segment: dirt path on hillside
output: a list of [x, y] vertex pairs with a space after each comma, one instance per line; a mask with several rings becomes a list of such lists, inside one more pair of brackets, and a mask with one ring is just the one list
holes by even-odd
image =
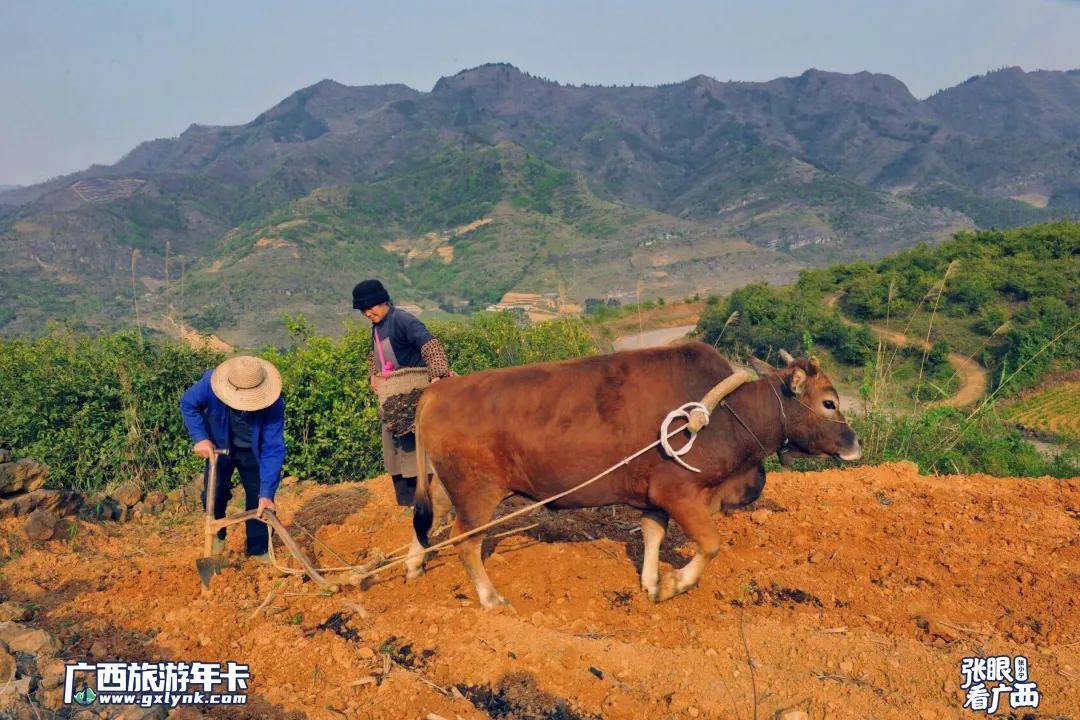
[[[772, 718], [799, 708], [814, 718], [956, 718], [969, 716], [959, 684], [961, 658], [974, 655], [1025, 655], [1042, 697], [1036, 717], [1074, 717], [1080, 702], [1080, 543], [1080, 480], [922, 477], [907, 463], [812, 473], [774, 473], [755, 507], [715, 519], [726, 542], [697, 589], [665, 603], [652, 604], [637, 587], [642, 545], [635, 512], [607, 509], [543, 515], [515, 521], [540, 526], [486, 543], [488, 571], [514, 609], [483, 612], [455, 555], [439, 556], [424, 577], [407, 585], [397, 571], [370, 586], [326, 596], [298, 578], [278, 578], [270, 568], [249, 563], [226, 569], [203, 595], [193, 565], [200, 543], [200, 516], [194, 512], [79, 530], [72, 541], [26, 546], [14, 520], [0, 526], [12, 545], [0, 582], [0, 597], [35, 604], [34, 623], [57, 635], [70, 659], [238, 661], [251, 664], [250, 708], [208, 712], [204, 717], [297, 718], [488, 718]], [[362, 557], [373, 547], [392, 549], [409, 537], [409, 513], [395, 506], [387, 477], [360, 484], [294, 486], [279, 493], [279, 509], [286, 522], [304, 526], [346, 558]], [[690, 550], [674, 527], [660, 554], [664, 564], [683, 564]], [[237, 561], [243, 539], [231, 536], [228, 550]], [[316, 553], [324, 565], [338, 562], [322, 550]], [[200, 717], [188, 710], [173, 717]]]
[[668, 345], [684, 338], [696, 328], [696, 324], [685, 325], [653, 329], [642, 332], [617, 338], [612, 344], [613, 349], [617, 351], [638, 349]]
[[[172, 315], [164, 315], [156, 327], [171, 337], [178, 339], [195, 350], [206, 349], [221, 353], [232, 353], [235, 348], [214, 334], [206, 334], [199, 332], [182, 321], [177, 321]], [[153, 325], [149, 321], [147, 325]]]
[[[962, 382], [955, 394], [947, 398], [929, 403], [930, 406], [956, 407], [965, 407], [972, 406], [985, 395], [988, 384], [989, 374], [987, 369], [970, 357], [952, 352], [948, 353], [948, 362]], [[913, 338], [893, 330], [868, 323], [867, 325], [876, 336], [897, 347], [915, 346], [926, 351], [930, 350], [932, 344], [921, 338]], [[837, 309], [837, 315], [844, 324], [853, 327], [861, 327], [861, 324], [853, 321], [844, 316], [836, 306], [842, 294], [836, 293], [827, 298], [826, 303], [828, 307]]]

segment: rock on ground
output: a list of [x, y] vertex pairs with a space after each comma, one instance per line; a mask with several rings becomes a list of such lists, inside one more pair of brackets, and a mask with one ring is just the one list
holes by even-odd
[[47, 631], [12, 622], [1, 622], [0, 627], [0, 639], [11, 652], [20, 652], [35, 655], [53, 655], [60, 649], [57, 642]]
[[126, 482], [119, 486], [112, 494], [118, 501], [129, 507], [136, 505], [143, 498], [143, 492], [141, 487], [137, 484], [133, 482]]
[[49, 467], [29, 458], [25, 458], [14, 462], [0, 462], [0, 495], [7, 495], [22, 492], [31, 492], [43, 486], [48, 476]]
[[58, 519], [55, 514], [44, 508], [39, 507], [28, 516], [24, 525], [24, 531], [28, 538], [32, 540], [46, 541], [52, 539], [56, 530]]
[[79, 492], [68, 490], [48, 490], [41, 489], [7, 498], [0, 498], [0, 519], [27, 515], [40, 507], [51, 511], [58, 516], [63, 516], [75, 513], [80, 509], [83, 503], [83, 497]]
[[[30, 613], [29, 608], [22, 604], [14, 601], [7, 601], [0, 604], [0, 622], [19, 622], [29, 617]], [[0, 677], [3, 677], [1, 673]]]

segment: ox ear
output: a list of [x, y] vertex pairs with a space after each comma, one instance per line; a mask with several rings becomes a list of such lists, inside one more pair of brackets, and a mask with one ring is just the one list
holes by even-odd
[[807, 389], [807, 374], [801, 367], [795, 366], [786, 379], [785, 383], [789, 391], [796, 397], [801, 397]]
[[808, 375], [817, 375], [820, 371], [820, 363], [817, 357], [812, 355], [808, 361]]
[[787, 351], [784, 349], [780, 349], [778, 353], [780, 360], [784, 362], [786, 366], [792, 366], [795, 361], [794, 357]]
[[763, 377], [777, 373], [777, 369], [768, 363], [754, 356], [750, 356], [749, 361], [752, 368], [758, 375]]

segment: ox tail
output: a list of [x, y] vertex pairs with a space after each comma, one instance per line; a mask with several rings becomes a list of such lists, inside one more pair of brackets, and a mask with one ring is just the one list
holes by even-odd
[[422, 443], [418, 425], [416, 435], [417, 479], [413, 512], [413, 526], [417, 540], [426, 548], [430, 545], [428, 535], [433, 523], [433, 511], [428, 476], [428, 459]]

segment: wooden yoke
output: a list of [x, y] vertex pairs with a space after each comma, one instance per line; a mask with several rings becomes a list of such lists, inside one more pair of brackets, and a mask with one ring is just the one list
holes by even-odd
[[709, 423], [709, 417], [715, 409], [728, 395], [750, 379], [749, 374], [741, 370], [736, 370], [733, 374], [723, 380], [711, 389], [700, 402], [707, 410], [695, 409], [691, 410], [687, 428], [692, 433], [697, 433]]

